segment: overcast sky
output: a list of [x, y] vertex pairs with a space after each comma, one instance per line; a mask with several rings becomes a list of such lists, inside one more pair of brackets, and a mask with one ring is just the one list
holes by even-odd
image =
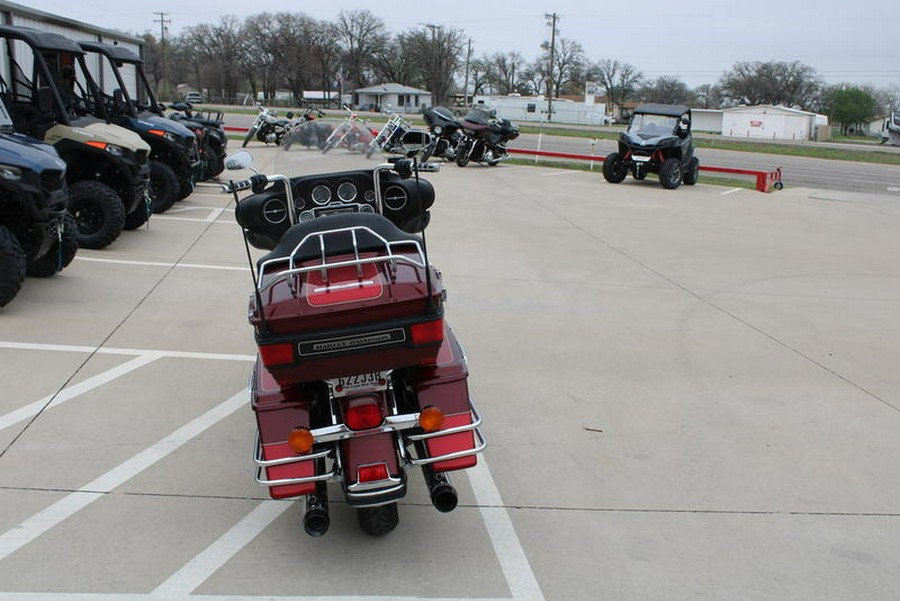
[[289, 0], [167, 0], [112, 2], [105, 0], [17, 0], [21, 4], [102, 27], [138, 34], [150, 31], [159, 34], [158, 12], [166, 12], [170, 33], [176, 35], [193, 24], [217, 22], [220, 14], [243, 17], [264, 12], [301, 12], [319, 20], [335, 20], [341, 10], [368, 9], [385, 21], [390, 32], [398, 32], [430, 24], [459, 29], [472, 39], [474, 57], [486, 53], [518, 51], [529, 61], [539, 55], [541, 42], [549, 40], [550, 30], [545, 14], [558, 14], [558, 36], [580, 42], [591, 62], [607, 58], [630, 63], [651, 79], [661, 76], [676, 76], [690, 86], [716, 82], [736, 61], [800, 61], [815, 68], [827, 82], [869, 83], [879, 87], [900, 86], [900, 0], [819, 0], [802, 8], [789, 0], [758, 0], [744, 3], [719, 0], [616, 2], [562, 0], [503, 2], [456, 0], [358, 2], [354, 0], [323, 0], [316, 2]]

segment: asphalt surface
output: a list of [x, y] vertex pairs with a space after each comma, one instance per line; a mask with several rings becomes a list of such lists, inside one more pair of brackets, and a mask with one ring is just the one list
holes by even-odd
[[[252, 478], [253, 419], [244, 390], [256, 348], [245, 314], [252, 284], [230, 198], [209, 185], [103, 251], [80, 251], [69, 268], [51, 279], [28, 279], [18, 297], [0, 313], [0, 601], [207, 601], [548, 600], [888, 600], [900, 591], [900, 479], [896, 478], [900, 423], [900, 208], [894, 196], [837, 192], [791, 186], [772, 194], [700, 184], [666, 192], [653, 180], [607, 185], [599, 174], [515, 165], [450, 167], [426, 176], [438, 191], [427, 245], [449, 291], [447, 317], [469, 354], [470, 388], [483, 416], [488, 446], [477, 468], [455, 477], [461, 505], [449, 515], [435, 512], [414, 473], [397, 530], [378, 540], [359, 532], [352, 512], [333, 490], [331, 531], [316, 540], [303, 534], [297, 503], [270, 501]], [[320, 169], [336, 170], [350, 164], [345, 153], [312, 153]], [[259, 169], [272, 170], [277, 150], [252, 143]]]

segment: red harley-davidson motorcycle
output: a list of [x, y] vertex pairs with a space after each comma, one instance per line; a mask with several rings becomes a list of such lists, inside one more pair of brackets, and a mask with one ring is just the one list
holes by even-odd
[[[384, 535], [395, 528], [399, 520], [397, 501], [407, 495], [408, 471], [420, 467], [434, 507], [444, 513], [457, 507], [457, 493], [447, 473], [474, 466], [486, 443], [479, 428], [481, 419], [468, 393], [466, 356], [444, 317], [445, 292], [439, 271], [428, 262], [424, 233], [435, 192], [431, 184], [419, 178], [414, 159], [402, 158], [376, 167], [294, 176], [257, 174], [222, 186], [237, 199], [236, 217], [250, 245], [269, 251], [255, 262], [254, 291], [249, 300], [249, 318], [260, 351], [248, 385], [257, 423], [256, 480], [268, 488], [273, 499], [305, 498], [304, 528], [312, 537], [324, 534], [329, 527], [328, 482], [338, 483], [346, 503], [356, 509], [361, 529], [372, 535]], [[412, 153], [422, 150], [428, 134], [412, 131], [404, 141]], [[247, 168], [253, 157], [245, 150], [228, 157], [229, 168]], [[281, 159], [309, 159], [309, 153], [281, 152]], [[254, 193], [238, 200], [238, 191], [249, 189]]]

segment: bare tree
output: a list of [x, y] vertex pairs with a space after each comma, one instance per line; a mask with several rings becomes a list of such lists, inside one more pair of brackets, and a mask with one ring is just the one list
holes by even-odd
[[239, 21], [236, 16], [227, 15], [219, 17], [219, 22], [214, 25], [202, 24], [189, 28], [182, 37], [185, 45], [188, 49], [184, 57], [191, 62], [196, 85], [200, 89], [209, 89], [212, 95], [222, 98], [235, 98], [241, 80], [239, 64], [244, 45]]
[[642, 101], [666, 104], [678, 104], [685, 105], [692, 104], [695, 99], [694, 95], [685, 83], [674, 77], [663, 76], [651, 81], [646, 82], [641, 88], [638, 95]]
[[383, 82], [391, 82], [412, 84], [413, 82], [419, 83], [416, 79], [416, 65], [414, 59], [406, 50], [407, 45], [406, 34], [400, 34], [396, 38], [388, 40], [384, 47], [377, 52], [373, 58], [373, 66], [375, 78]]
[[270, 13], [262, 13], [246, 18], [241, 32], [245, 42], [244, 51], [240, 61], [241, 69], [247, 79], [253, 98], [257, 98], [259, 92], [263, 92], [263, 97], [269, 98], [273, 96], [281, 76], [279, 69], [284, 61], [283, 50], [278, 41], [280, 25], [278, 21], [278, 15]]
[[[585, 54], [582, 46], [579, 42], [563, 38], [558, 41], [554, 54], [552, 74], [553, 78], [552, 85], [552, 94], [558, 97], [566, 84], [576, 80], [583, 70], [585, 62]], [[549, 62], [549, 47], [545, 43], [544, 51]]]
[[339, 44], [343, 52], [343, 68], [345, 80], [349, 80], [359, 87], [364, 87], [369, 84], [373, 65], [372, 57], [382, 54], [389, 38], [384, 21], [376, 16], [369, 10], [340, 11], [334, 27]]
[[519, 80], [525, 68], [525, 60], [519, 52], [508, 52], [506, 53], [497, 53], [481, 58], [482, 71], [487, 81], [489, 81], [495, 93], [503, 95], [520, 92]]
[[709, 109], [720, 108], [722, 105], [721, 92], [717, 86], [710, 84], [704, 84], [697, 87], [693, 90], [695, 101], [695, 105], [699, 108]]
[[751, 105], [768, 104], [804, 108], [813, 108], [820, 98], [823, 85], [821, 78], [813, 68], [798, 61], [788, 62], [772, 62], [740, 62], [735, 64], [730, 71], [724, 74], [719, 83], [723, 95], [741, 104]]
[[[317, 68], [318, 81], [321, 89], [330, 97], [330, 92], [334, 84], [341, 75], [341, 57], [339, 45], [330, 31], [330, 24], [320, 20], [315, 26], [312, 36], [312, 58]], [[342, 99], [338, 97], [338, 105]]]
[[527, 65], [521, 76], [521, 81], [525, 81], [534, 94], [536, 94], [547, 89], [546, 83], [549, 75], [549, 70], [547, 67], [547, 61], [537, 58]]
[[610, 59], [605, 59], [598, 62], [594, 67], [599, 81], [604, 88], [608, 103], [609, 110], [613, 110], [635, 94], [643, 79], [643, 74], [630, 64]]
[[294, 99], [302, 99], [304, 90], [309, 89], [312, 80], [319, 80], [315, 76], [315, 71], [317, 67], [316, 54], [316, 33], [320, 26], [317, 21], [308, 16], [297, 13], [279, 14], [279, 28], [276, 43], [282, 47], [284, 62], [281, 69], [285, 76], [285, 80]]
[[428, 25], [425, 30], [409, 30], [404, 37], [404, 51], [409, 52], [413, 57], [419, 84], [431, 92], [434, 104], [445, 104], [453, 84], [453, 76], [460, 68], [464, 35], [461, 30], [449, 29], [435, 25]]
[[469, 68], [469, 83], [472, 89], [473, 95], [484, 94], [489, 92], [493, 92], [493, 73], [490, 60], [486, 55], [475, 60], [471, 61]]

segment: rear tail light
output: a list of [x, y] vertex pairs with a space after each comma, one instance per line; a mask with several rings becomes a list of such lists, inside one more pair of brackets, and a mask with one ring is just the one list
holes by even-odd
[[352, 430], [365, 430], [377, 427], [381, 424], [384, 418], [380, 405], [374, 399], [368, 398], [362, 399], [351, 399], [345, 407], [344, 416], [346, 426]]
[[275, 365], [282, 365], [292, 363], [294, 359], [293, 350], [293, 346], [289, 343], [278, 343], [280, 344], [262, 345], [259, 346], [259, 351], [264, 366], [269, 367]]
[[386, 480], [390, 477], [386, 463], [382, 462], [375, 464], [358, 466], [358, 482], [368, 482]]
[[443, 319], [439, 319], [433, 321], [418, 323], [411, 326], [410, 331], [413, 344], [418, 345], [441, 342], [444, 337], [444, 324]]

